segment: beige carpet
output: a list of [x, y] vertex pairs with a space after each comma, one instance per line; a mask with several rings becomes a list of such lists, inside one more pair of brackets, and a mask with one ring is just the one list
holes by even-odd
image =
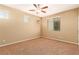
[[10, 55], [73, 55], [71, 54], [76, 55], [77, 54], [78, 55], [79, 54], [79, 50], [77, 45], [71, 44], [66, 43], [54, 40], [49, 39], [39, 38], [40, 39], [35, 39], [27, 41], [26, 41], [19, 43], [6, 46], [2, 47], [0, 47], [0, 53], [1, 55], [5, 54]]

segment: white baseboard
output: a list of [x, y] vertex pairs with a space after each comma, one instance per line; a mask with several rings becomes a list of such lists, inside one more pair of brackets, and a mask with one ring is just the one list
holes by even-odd
[[43, 36], [39, 37], [41, 36], [36, 37], [38, 36], [34, 37], [32, 37], [22, 40], [11, 43], [0, 45], [0, 47], [11, 45], [17, 43], [19, 43], [25, 41], [31, 40], [39, 38], [43, 38], [52, 39], [59, 41], [60, 41], [73, 44], [79, 45], [78, 43], [71, 42], [62, 40], [60, 40], [56, 38], [42, 37]]
[[78, 43], [68, 41], [57, 39], [59, 38], [55, 38], [43, 37], [44, 38], [51, 39], [63, 42], [74, 44], [79, 45]]
[[11, 43], [0, 45], [0, 47], [11, 45], [17, 43], [19, 43], [25, 41], [36, 39], [41, 37], [39, 35], [38, 37], [36, 36], [34, 37], [32, 37], [25, 39], [18, 41]]

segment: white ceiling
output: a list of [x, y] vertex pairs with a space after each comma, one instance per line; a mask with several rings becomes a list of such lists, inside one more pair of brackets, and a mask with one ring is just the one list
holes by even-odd
[[34, 4], [4, 4], [7, 6], [13, 8], [15, 8], [28, 13], [34, 15], [41, 17], [47, 16], [53, 14], [57, 13], [71, 9], [79, 7], [79, 4], [41, 4], [41, 7], [45, 6], [49, 6], [48, 7], [47, 11], [46, 9], [47, 13], [41, 13], [41, 12], [38, 14], [36, 14], [36, 12], [29, 11], [27, 10], [34, 9], [36, 8], [32, 5]]

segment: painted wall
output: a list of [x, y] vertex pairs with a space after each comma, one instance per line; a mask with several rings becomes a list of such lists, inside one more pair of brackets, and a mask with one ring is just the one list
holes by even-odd
[[[18, 10], [14, 9], [1, 5], [0, 6], [0, 10], [7, 11], [8, 11], [9, 17], [8, 19], [0, 19], [0, 45], [7, 44], [19, 41], [26, 40], [27, 40], [40, 37], [40, 23], [39, 23], [36, 21], [41, 19], [40, 18], [29, 14], [23, 12]], [[29, 17], [29, 19], [27, 23], [24, 22], [23, 16], [25, 15]]]
[[[71, 42], [76, 43], [78, 42], [77, 35], [77, 26], [78, 22], [77, 24], [78, 19], [77, 21], [78, 15], [78, 11], [79, 9], [75, 9], [63, 12], [49, 16], [42, 18], [41, 24], [38, 22], [37, 21], [37, 20], [41, 20], [41, 18], [28, 14], [18, 10], [14, 9], [1, 5], [0, 6], [0, 10], [7, 11], [8, 11], [9, 15], [9, 18], [7, 19], [0, 19], [0, 45], [12, 43], [24, 40], [29, 40], [33, 38], [37, 38], [41, 36], [40, 35], [43, 37], [46, 37], [50, 39], [56, 38], [58, 40], [67, 42]], [[47, 19], [48, 20], [49, 20], [54, 17], [56, 16], [60, 16], [61, 18], [61, 29], [60, 27], [61, 31], [60, 32], [52, 31], [48, 31]], [[27, 23], [24, 22], [23, 16], [25, 15], [29, 17], [29, 19]], [[41, 25], [41, 27], [39, 26]]]
[[79, 43], [79, 7], [78, 9], [78, 45]]
[[[42, 32], [43, 37], [51, 39], [55, 39], [61, 41], [72, 43], [78, 44], [76, 43], [78, 43], [77, 34], [77, 29], [78, 31], [77, 26], [78, 22], [77, 24], [78, 18], [77, 20], [78, 16], [78, 9], [72, 9], [74, 10], [69, 10], [64, 12], [60, 12], [60, 13], [49, 16], [42, 18], [42, 23], [43, 27], [42, 25], [42, 30], [43, 34]], [[54, 17], [57, 17], [55, 16], [60, 16], [61, 20], [60, 21], [61, 25], [60, 23], [60, 31], [53, 31], [55, 30], [49, 31], [48, 29], [47, 20], [49, 20]]]

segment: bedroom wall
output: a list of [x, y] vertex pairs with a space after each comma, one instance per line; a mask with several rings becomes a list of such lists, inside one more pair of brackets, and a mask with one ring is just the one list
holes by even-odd
[[[35, 38], [39, 38], [41, 34], [41, 37], [52, 39], [55, 39], [61, 41], [68, 42], [76, 44], [78, 43], [77, 34], [77, 29], [78, 31], [77, 27], [78, 21], [77, 23], [78, 19], [77, 20], [78, 16], [78, 11], [79, 9], [73, 9], [68, 11], [62, 12], [56, 14], [41, 18], [37, 17], [36, 16], [25, 13], [16, 9], [10, 8], [6, 6], [2, 5], [0, 5], [0, 10], [7, 11], [8, 11], [9, 15], [9, 18], [7, 19], [0, 19], [0, 45], [3, 45], [12, 43], [20, 41], [33, 39]], [[48, 20], [56, 16], [60, 16], [61, 18], [61, 26], [60, 30], [61, 28], [60, 32], [52, 31], [48, 31], [47, 19]], [[24, 22], [23, 16], [25, 15], [29, 17], [29, 19], [27, 23]], [[38, 22], [37, 21], [37, 20], [41, 20], [42, 23]], [[41, 28], [40, 26], [41, 24]]]
[[[77, 17], [78, 19], [78, 8], [74, 9], [62, 12], [52, 15], [42, 18], [42, 23], [43, 27], [42, 25], [42, 30], [43, 34], [42, 32], [42, 37], [51, 39], [55, 39], [60, 41], [67, 42], [71, 43], [78, 44], [78, 40], [77, 36], [78, 38], [77, 32], [78, 28], [77, 27], [78, 21]], [[53, 31], [55, 30], [49, 31], [48, 29], [47, 20], [49, 20], [54, 17], [57, 17], [55, 16], [60, 16], [60, 31]]]
[[[40, 37], [40, 23], [36, 21], [39, 20], [40, 20], [40, 18], [29, 14], [23, 12], [12, 8], [6, 7], [8, 6], [0, 5], [0, 10], [7, 11], [9, 15], [9, 18], [7, 19], [0, 19], [0, 45], [8, 44], [20, 41], [24, 40], [28, 40]], [[29, 18], [28, 22], [24, 22], [23, 16], [25, 15], [29, 17], [28, 20]]]
[[79, 44], [79, 7], [78, 9], [78, 46]]

